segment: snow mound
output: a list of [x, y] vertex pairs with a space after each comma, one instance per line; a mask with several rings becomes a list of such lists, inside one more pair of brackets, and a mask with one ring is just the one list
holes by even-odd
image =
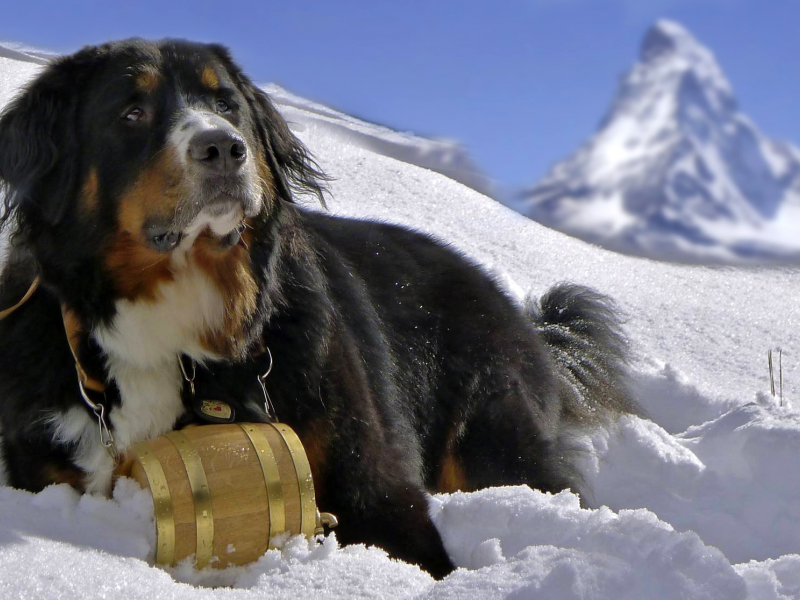
[[720, 552], [706, 546], [695, 533], [680, 534], [649, 511], [641, 510], [613, 512], [607, 508], [584, 511], [575, 495], [565, 492], [552, 496], [521, 487], [491, 489], [471, 494], [436, 497], [439, 503], [432, 511], [436, 522], [443, 534], [446, 546], [458, 563], [480, 571], [459, 571], [436, 589], [436, 598], [460, 598], [472, 590], [475, 598], [583, 598], [594, 597], [623, 599], [646, 598], [746, 598], [746, 586]]
[[[581, 509], [577, 497], [567, 491], [553, 496], [522, 487], [495, 488], [471, 494], [440, 495], [431, 499], [431, 512], [456, 563], [462, 567], [444, 581], [435, 582], [417, 567], [390, 560], [382, 550], [360, 546], [340, 548], [333, 534], [317, 545], [299, 537], [291, 537], [251, 566], [198, 572], [185, 563], [165, 572], [147, 565], [152, 553], [152, 505], [147, 494], [125, 479], [112, 500], [79, 496], [66, 485], [53, 486], [36, 495], [5, 489], [1, 497], [3, 534], [0, 546], [6, 576], [0, 578], [2, 597], [28, 597], [36, 589], [38, 598], [82, 597], [171, 598], [295, 598], [300, 594], [314, 597], [383, 598], [579, 598], [652, 599], [683, 598], [747, 598], [745, 581], [718, 550], [706, 546], [695, 533], [679, 533], [647, 510], [621, 511]], [[745, 572], [749, 577], [771, 581], [778, 564], [749, 563]]]
[[595, 432], [584, 459], [583, 472], [594, 493], [593, 501], [617, 510], [645, 506], [680, 531], [694, 531], [708, 544], [720, 549], [732, 563], [772, 558], [799, 552], [800, 515], [786, 506], [800, 498], [800, 480], [789, 475], [786, 467], [800, 451], [800, 413], [775, 406], [747, 404], [676, 436], [670, 435], [655, 423], [632, 417], [624, 417], [611, 430]]

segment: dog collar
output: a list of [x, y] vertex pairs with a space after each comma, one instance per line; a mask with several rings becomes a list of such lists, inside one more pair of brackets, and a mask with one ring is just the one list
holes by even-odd
[[[196, 393], [195, 381], [197, 369], [197, 362], [190, 357], [186, 357], [191, 365], [191, 370], [187, 369], [184, 362], [184, 355], [178, 355], [178, 361], [184, 381], [188, 383], [194, 412], [201, 420], [212, 423], [233, 423], [236, 417], [234, 408], [229, 404], [221, 400], [204, 399]], [[266, 347], [266, 354], [269, 362], [264, 373], [255, 376], [264, 397], [264, 412], [271, 421], [277, 421], [277, 415], [266, 386], [266, 380], [272, 371], [273, 361], [271, 351]]]
[[[62, 316], [67, 340], [75, 362], [80, 392], [84, 401], [97, 418], [100, 431], [100, 442], [108, 451], [114, 461], [118, 464], [120, 460], [120, 456], [115, 445], [114, 439], [105, 419], [105, 408], [103, 403], [93, 401], [86, 390], [90, 390], [104, 395], [106, 388], [105, 384], [89, 376], [81, 366], [78, 356], [78, 347], [82, 330], [79, 320], [73, 311], [62, 305]], [[12, 314], [27, 302], [39, 287], [41, 277], [37, 275], [21, 300], [9, 308], [0, 311], [0, 321]]]
[[119, 464], [121, 457], [116, 447], [114, 438], [107, 424], [105, 417], [105, 408], [103, 403], [94, 401], [90, 396], [88, 390], [105, 396], [106, 384], [89, 376], [83, 368], [80, 362], [78, 348], [83, 331], [80, 321], [75, 313], [63, 303], [61, 309], [67, 341], [74, 359], [80, 392], [84, 401], [97, 418], [100, 434], [100, 442], [108, 451], [115, 463]]
[[106, 387], [105, 383], [91, 377], [86, 372], [83, 368], [79, 360], [78, 349], [83, 330], [77, 315], [63, 304], [61, 308], [63, 321], [68, 343], [75, 362], [75, 365], [79, 380], [83, 388], [102, 394], [106, 392]]

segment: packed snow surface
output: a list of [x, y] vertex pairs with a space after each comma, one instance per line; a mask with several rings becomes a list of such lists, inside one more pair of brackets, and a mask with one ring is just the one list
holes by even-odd
[[[600, 430], [585, 432], [576, 439], [583, 449], [580, 468], [594, 492], [586, 509], [570, 491], [551, 496], [521, 486], [431, 497], [430, 511], [459, 570], [438, 583], [414, 566], [391, 560], [378, 548], [339, 547], [334, 535], [314, 545], [300, 538], [285, 539], [252, 566], [222, 571], [195, 571], [188, 563], [166, 571], [152, 566], [154, 531], [151, 500], [131, 481], [121, 480], [112, 499], [81, 496], [65, 485], [51, 487], [36, 495], [0, 486], [0, 598], [65, 598], [324, 598], [419, 599], [428, 598], [657, 599], [800, 599], [800, 413], [792, 407], [800, 389], [797, 359], [800, 354], [800, 271], [792, 268], [713, 268], [664, 264], [612, 253], [541, 226], [453, 180], [393, 157], [391, 145], [354, 143], [345, 118], [334, 129], [311, 118], [294, 120], [297, 132], [333, 177], [329, 206], [333, 213], [400, 223], [440, 237], [481, 264], [504, 284], [510, 295], [540, 294], [559, 280], [587, 284], [615, 298], [624, 312], [634, 360], [631, 367], [634, 392], [653, 420], [626, 416]], [[0, 56], [0, 101], [4, 102], [39, 67]], [[783, 400], [769, 394], [766, 352], [782, 347]], [[359, 136], [370, 136], [370, 125], [358, 123]], [[306, 108], [298, 100], [291, 109], [295, 117]]]

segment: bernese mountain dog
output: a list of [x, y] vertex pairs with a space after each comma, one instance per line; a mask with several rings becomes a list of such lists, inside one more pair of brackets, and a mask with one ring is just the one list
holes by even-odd
[[569, 443], [570, 432], [619, 412], [637, 412], [625, 385], [625, 344], [612, 302], [589, 289], [564, 283], [524, 307], [510, 299], [490, 276], [446, 244], [413, 231], [383, 223], [338, 218], [297, 204], [297, 194], [315, 194], [324, 202], [326, 176], [260, 88], [254, 85], [222, 46], [171, 40], [153, 42], [133, 39], [91, 47], [53, 61], [5, 108], [0, 119], [0, 178], [4, 187], [0, 220], [10, 241], [0, 286], [0, 309], [11, 307], [0, 321], [0, 420], [3, 458], [9, 485], [33, 491], [64, 481], [88, 493], [109, 494], [121, 459], [131, 445], [200, 420], [196, 398], [224, 399], [239, 422], [285, 422], [296, 431], [307, 450], [320, 506], [338, 516], [340, 542], [373, 544], [442, 578], [454, 568], [428, 512], [427, 494], [522, 483], [547, 492], [582, 488]]

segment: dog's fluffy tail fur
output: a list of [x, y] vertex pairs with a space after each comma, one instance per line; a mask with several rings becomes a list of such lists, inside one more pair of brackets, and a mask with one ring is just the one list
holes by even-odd
[[622, 332], [620, 314], [613, 300], [589, 288], [575, 284], [561, 283], [549, 290], [538, 301], [530, 297], [525, 301], [525, 312], [540, 331], [556, 363], [559, 376], [564, 383], [562, 417], [569, 423], [580, 426], [598, 424], [620, 413], [643, 414], [631, 396], [627, 382], [628, 364], [628, 343]]

